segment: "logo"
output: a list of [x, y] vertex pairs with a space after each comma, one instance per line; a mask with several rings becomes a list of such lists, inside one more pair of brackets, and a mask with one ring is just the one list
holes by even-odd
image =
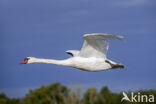
[[139, 92], [135, 94], [132, 92], [130, 93], [130, 97], [128, 97], [128, 96], [125, 92], [121, 93], [123, 94], [123, 96], [121, 100], [121, 102], [125, 100], [125, 101], [134, 102], [154, 102], [154, 95], [148, 95], [142, 94]]

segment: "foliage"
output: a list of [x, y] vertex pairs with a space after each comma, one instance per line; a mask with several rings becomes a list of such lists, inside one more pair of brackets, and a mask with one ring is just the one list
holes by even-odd
[[0, 104], [19, 104], [19, 101], [21, 100], [17, 99], [10, 99], [3, 93], [1, 93], [0, 96]]
[[[80, 97], [80, 89], [76, 91], [71, 91], [68, 87], [64, 86], [59, 83], [55, 83], [47, 86], [43, 86], [39, 88], [34, 90], [30, 90], [28, 94], [25, 95], [25, 97], [16, 99], [13, 99], [9, 98], [3, 93], [0, 94], [0, 104], [121, 104], [121, 100], [123, 96], [122, 93], [114, 93], [110, 91], [108, 87], [104, 86], [99, 93], [96, 88], [90, 88], [84, 93], [82, 97]], [[133, 93], [136, 94], [139, 92], [141, 92], [141, 94], [150, 95], [152, 95], [156, 96], [156, 91], [154, 90], [140, 90]], [[123, 101], [122, 104], [148, 104], [145, 102], [133, 102]], [[130, 92], [127, 92], [128, 96], [130, 96]]]

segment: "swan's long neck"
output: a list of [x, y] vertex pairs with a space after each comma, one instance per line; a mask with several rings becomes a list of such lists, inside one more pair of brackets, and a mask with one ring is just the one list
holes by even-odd
[[52, 64], [61, 65], [66, 66], [70, 66], [71, 64], [70, 60], [69, 59], [63, 60], [59, 60], [47, 59], [43, 59], [35, 58], [32, 63], [39, 63]]

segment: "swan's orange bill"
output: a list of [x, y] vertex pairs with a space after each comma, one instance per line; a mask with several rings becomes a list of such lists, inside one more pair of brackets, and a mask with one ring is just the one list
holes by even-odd
[[26, 64], [27, 62], [27, 60], [25, 60], [20, 63], [21, 64]]

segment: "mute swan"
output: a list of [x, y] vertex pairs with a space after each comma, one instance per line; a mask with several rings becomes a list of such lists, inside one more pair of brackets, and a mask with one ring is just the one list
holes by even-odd
[[105, 41], [109, 40], [113, 40], [117, 39], [119, 40], [123, 40], [123, 38], [122, 36], [118, 36], [106, 34], [100, 33], [96, 33], [92, 34], [85, 34], [84, 37], [84, 42], [82, 47], [80, 51], [78, 50], [69, 50], [65, 52], [73, 57], [64, 60], [60, 60], [46, 59], [42, 59], [33, 57], [29, 57], [25, 58], [23, 62], [19, 63], [22, 64], [40, 63], [53, 64], [67, 66], [72, 66], [72, 67], [86, 71], [100, 71], [110, 69], [124, 68], [124, 65], [120, 64], [117, 63], [110, 60], [106, 58], [106, 54], [108, 49], [108, 43]]

